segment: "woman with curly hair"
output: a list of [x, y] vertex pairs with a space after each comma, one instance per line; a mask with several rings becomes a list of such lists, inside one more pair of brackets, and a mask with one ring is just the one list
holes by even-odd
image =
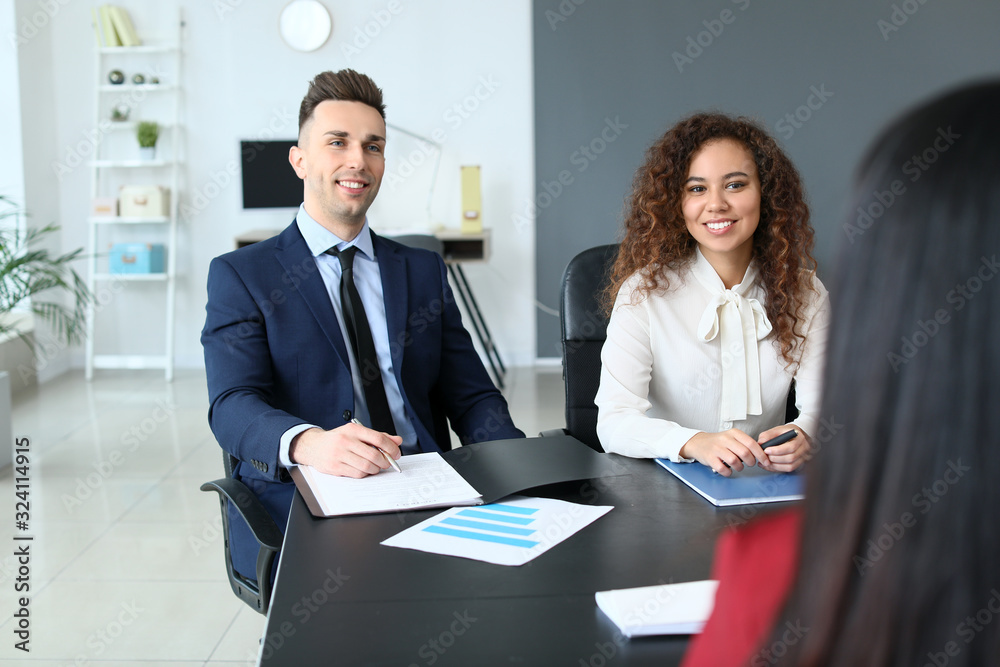
[[[818, 424], [819, 394], [829, 308], [827, 293], [815, 274], [809, 214], [798, 172], [773, 139], [753, 122], [720, 114], [697, 114], [679, 122], [651, 147], [636, 176], [627, 207], [624, 236], [604, 301], [612, 313], [602, 354], [601, 384], [597, 396], [599, 437], [605, 450], [635, 457], [662, 457], [678, 462], [698, 461], [725, 476], [754, 464], [771, 471], [792, 472], [805, 462]], [[784, 425], [786, 401], [794, 380], [799, 415], [792, 424]], [[791, 441], [762, 451], [760, 443], [792, 429], [798, 434]]]

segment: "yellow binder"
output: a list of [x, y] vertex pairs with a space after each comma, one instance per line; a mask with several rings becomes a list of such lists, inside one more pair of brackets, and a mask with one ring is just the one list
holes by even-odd
[[481, 233], [483, 228], [482, 223], [482, 212], [480, 178], [480, 166], [461, 166], [462, 212], [461, 229], [462, 233], [471, 234]]

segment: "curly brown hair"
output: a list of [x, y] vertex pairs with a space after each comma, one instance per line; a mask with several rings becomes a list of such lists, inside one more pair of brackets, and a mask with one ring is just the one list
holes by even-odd
[[730, 139], [740, 142], [751, 154], [758, 170], [761, 187], [760, 221], [753, 235], [752, 256], [757, 261], [759, 279], [766, 293], [765, 309], [776, 335], [776, 342], [783, 358], [793, 366], [796, 362], [796, 350], [805, 333], [797, 331], [807, 291], [813, 290], [812, 276], [817, 264], [812, 255], [814, 236], [799, 174], [790, 160], [768, 133], [750, 119], [715, 113], [699, 113], [682, 120], [666, 132], [647, 152], [645, 161], [636, 174], [626, 206], [623, 235], [618, 255], [612, 269], [610, 283], [601, 298], [606, 309], [610, 313], [620, 288], [630, 276], [642, 270], [644, 278], [633, 295], [633, 302], [659, 289], [668, 288], [662, 269], [678, 269], [693, 257], [697, 245], [687, 228], [682, 212], [682, 196], [693, 155], [708, 141]]

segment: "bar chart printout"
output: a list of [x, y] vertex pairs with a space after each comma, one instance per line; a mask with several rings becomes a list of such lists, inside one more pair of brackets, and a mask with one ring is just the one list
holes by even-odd
[[452, 508], [405, 530], [382, 542], [383, 545], [480, 560], [502, 565], [521, 565], [531, 560], [579, 531], [611, 510], [611, 506], [590, 506], [543, 498], [511, 497], [502, 502], [466, 508]]

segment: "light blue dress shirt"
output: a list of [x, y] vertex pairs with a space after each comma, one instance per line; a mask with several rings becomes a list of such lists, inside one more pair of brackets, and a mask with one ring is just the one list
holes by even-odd
[[[371, 423], [360, 377], [345, 325], [340, 296], [341, 266], [338, 257], [325, 254], [326, 250], [335, 246], [339, 251], [354, 245], [358, 248], [353, 264], [355, 284], [365, 308], [375, 347], [387, 399], [397, 434], [403, 438], [402, 449], [405, 454], [419, 452], [415, 430], [407, 416], [400, 388], [393, 372], [380, 270], [374, 255], [372, 238], [367, 219], [363, 228], [356, 238], [349, 242], [341, 239], [311, 218], [302, 204], [297, 214], [296, 223], [315, 260], [330, 299], [349, 354], [355, 404], [354, 417], [367, 426]], [[293, 465], [289, 456], [290, 444], [295, 435], [315, 426], [310, 424], [302, 424], [288, 430], [281, 437], [279, 458], [285, 467]]]

